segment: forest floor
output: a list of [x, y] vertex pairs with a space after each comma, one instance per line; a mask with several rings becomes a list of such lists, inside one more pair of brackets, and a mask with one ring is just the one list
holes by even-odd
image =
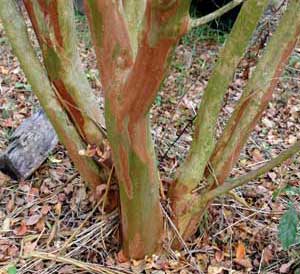
[[[184, 250], [172, 251], [165, 242], [165, 254], [140, 261], [123, 262], [119, 253], [118, 212], [105, 213], [95, 200], [74, 168], [63, 146], [59, 145], [29, 180], [13, 181], [0, 172], [0, 273], [37, 273], [41, 274], [56, 273], [64, 274], [73, 273], [152, 273], [156, 274], [171, 273], [207, 273], [211, 274], [226, 273], [300, 273], [300, 245], [296, 244], [284, 251], [278, 238], [278, 224], [282, 215], [291, 204], [300, 211], [300, 200], [296, 193], [287, 190], [288, 186], [300, 188], [300, 155], [296, 156], [256, 181], [236, 190], [234, 195], [224, 197], [214, 201], [207, 213], [203, 230], [199, 230], [196, 236], [189, 242]], [[226, 38], [226, 33], [205, 27], [196, 29], [182, 39], [175, 52], [169, 73], [151, 111], [154, 138], [163, 182], [169, 182], [185, 155], [192, 139], [193, 123], [203, 91], [206, 85], [220, 49]], [[252, 134], [231, 176], [240, 175], [258, 166], [288, 147], [300, 138], [300, 45], [298, 44], [274, 93], [274, 97]], [[5, 149], [15, 128], [40, 107], [24, 76], [0, 24], [0, 151]], [[266, 41], [271, 33], [267, 28], [267, 34], [258, 38], [242, 61], [226, 96], [218, 124], [218, 133], [221, 131], [234, 108], [261, 52], [257, 41]], [[86, 74], [99, 100], [99, 106], [103, 106], [101, 86], [87, 26], [84, 18], [78, 17], [79, 48]]]

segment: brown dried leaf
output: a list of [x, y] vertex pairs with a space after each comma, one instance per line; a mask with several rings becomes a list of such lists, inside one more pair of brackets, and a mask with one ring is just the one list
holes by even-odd
[[27, 256], [25, 255], [30, 255], [30, 253], [32, 253], [36, 247], [37, 243], [36, 241], [32, 243], [30, 242], [25, 243], [24, 248], [24, 255]]
[[43, 205], [41, 209], [41, 214], [43, 215], [47, 215], [50, 210], [51, 210], [51, 206], [47, 205]]
[[18, 236], [22, 236], [26, 234], [27, 230], [27, 227], [25, 222], [24, 219], [21, 223], [21, 224], [18, 228], [14, 230], [14, 234]]
[[263, 256], [262, 260], [264, 264], [265, 263], [267, 265], [273, 260], [274, 256], [272, 249], [272, 246], [267, 246], [263, 251]]
[[254, 149], [252, 152], [252, 156], [255, 162], [260, 162], [264, 160], [264, 158], [260, 151], [258, 149]]
[[29, 217], [29, 218], [25, 220], [26, 225], [29, 226], [37, 224], [41, 217], [41, 216], [40, 214], [36, 214]]
[[40, 218], [40, 219], [35, 226], [35, 229], [40, 232], [44, 230], [43, 229], [45, 228], [45, 219], [44, 218]]
[[223, 251], [217, 250], [215, 254], [215, 258], [218, 263], [222, 261], [223, 261], [224, 257], [224, 255]]
[[245, 259], [246, 255], [246, 249], [244, 244], [240, 241], [239, 242], [236, 248], [236, 258], [237, 260], [241, 260]]

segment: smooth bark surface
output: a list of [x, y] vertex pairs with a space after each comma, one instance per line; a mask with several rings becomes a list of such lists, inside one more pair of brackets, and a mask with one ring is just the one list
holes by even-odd
[[170, 195], [172, 200], [172, 207], [175, 215], [174, 220], [178, 227], [179, 231], [185, 235], [185, 229], [194, 230], [189, 225], [192, 215], [190, 211], [192, 202], [195, 198], [192, 192], [198, 185], [203, 178], [203, 174], [206, 166], [215, 146], [215, 132], [217, 119], [221, 108], [224, 96], [235, 72], [236, 68], [242, 57], [248, 45], [249, 41], [268, 2], [267, 0], [249, 0], [244, 3], [228, 39], [220, 54], [219, 58], [203, 95], [195, 123], [195, 131], [189, 155], [179, 171], [179, 175], [171, 189]]
[[101, 144], [103, 138], [100, 125], [101, 117], [100, 109], [97, 104], [97, 100], [91, 89], [82, 69], [77, 48], [73, 3], [69, 0], [36, 1], [34, 0], [23, 0], [30, 18], [41, 48], [43, 55], [44, 63], [50, 80], [54, 87], [60, 101], [68, 113], [81, 136], [87, 144]]
[[[168, 67], [168, 59], [180, 37], [187, 31], [189, 1], [148, 1], [146, 7], [140, 6], [140, 12], [144, 13], [144, 19], [139, 35], [139, 42], [136, 47], [136, 35], [130, 35], [131, 23], [126, 21], [124, 6], [120, 3], [100, 0], [96, 1], [88, 0], [86, 3], [90, 25], [105, 93], [105, 114], [109, 140], [112, 148], [114, 161], [119, 181], [121, 206], [122, 224], [123, 248], [126, 255], [133, 258], [141, 258], [156, 251], [160, 248], [163, 234], [163, 221], [160, 206], [159, 189], [160, 181], [157, 169], [148, 116], [148, 112], [166, 72]], [[125, 6], [134, 3], [134, 1], [125, 1]], [[151, 226], [147, 223], [151, 219]], [[131, 16], [127, 13], [127, 19]]]
[[229, 175], [239, 157], [241, 150], [245, 145], [250, 134], [261, 117], [269, 102], [276, 87], [280, 77], [291, 54], [294, 49], [300, 33], [300, 3], [296, 0], [290, 2], [290, 3], [277, 29], [266, 48], [263, 56], [259, 61], [254, 72], [247, 85], [243, 94], [236, 107], [217, 144], [210, 162], [214, 173], [209, 180], [209, 184], [216, 179], [218, 184], [222, 184]]

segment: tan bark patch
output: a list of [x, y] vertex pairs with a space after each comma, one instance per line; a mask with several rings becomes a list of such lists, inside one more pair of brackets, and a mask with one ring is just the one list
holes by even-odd
[[120, 178], [124, 183], [124, 187], [127, 195], [129, 199], [132, 199], [133, 194], [132, 191], [132, 181], [130, 177], [129, 171], [128, 154], [123, 145], [119, 145], [119, 156], [120, 172]]

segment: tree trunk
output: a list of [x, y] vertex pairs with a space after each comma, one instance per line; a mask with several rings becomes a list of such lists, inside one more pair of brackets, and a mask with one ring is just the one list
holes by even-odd
[[191, 202], [192, 204], [196, 196], [192, 192], [200, 183], [203, 178], [204, 171], [215, 145], [215, 134], [217, 119], [223, 102], [223, 98], [234, 75], [237, 66], [246, 50], [251, 37], [266, 6], [269, 0], [249, 0], [244, 3], [236, 22], [224, 47], [221, 52], [217, 63], [203, 95], [195, 124], [195, 131], [189, 155], [179, 171], [178, 178], [171, 188], [170, 193], [174, 215], [174, 221], [181, 233], [186, 234], [185, 232], [188, 228], [194, 231], [197, 227], [189, 225], [192, 214], [193, 216]]
[[8, 37], [15, 53], [26, 76], [28, 81], [31, 85], [33, 90], [38, 98], [49, 119], [57, 133], [60, 140], [65, 146], [70, 156], [83, 178], [94, 188], [101, 183], [101, 181], [105, 179], [105, 175], [91, 158], [79, 155], [78, 151], [86, 149], [86, 145], [83, 141], [80, 135], [62, 106], [53, 89], [45, 70], [39, 61], [36, 55], [29, 39], [26, 26], [15, 2], [11, 1], [0, 0], [0, 15], [6, 34]]
[[[188, 26], [188, 15], [189, 1], [148, 1], [132, 0], [124, 1], [124, 10], [122, 5], [105, 0], [86, 1], [91, 31], [96, 51], [101, 78], [105, 93], [105, 113], [108, 136], [112, 149], [115, 166], [119, 181], [121, 206], [122, 222], [123, 249], [126, 255], [132, 258], [142, 258], [155, 252], [161, 247], [161, 243], [163, 231], [163, 222], [159, 196], [160, 179], [158, 174], [149, 124], [148, 112], [167, 70], [169, 57], [182, 34], [186, 33]], [[144, 20], [141, 26], [142, 17], [134, 14], [143, 14]], [[133, 5], [139, 10], [130, 10]]]
[[72, 1], [66, 0], [40, 1], [24, 0], [25, 6], [29, 15], [43, 54], [44, 63], [50, 80], [54, 88], [61, 103], [68, 113], [81, 136], [87, 144], [101, 144], [103, 138], [100, 125], [101, 117], [100, 109], [97, 104], [97, 100], [92, 91], [81, 67], [80, 59], [78, 54], [75, 28], [74, 11]]
[[[221, 137], [216, 146], [214, 154], [210, 162], [212, 167], [212, 172], [205, 182], [207, 184], [204, 189], [200, 193], [200, 197], [195, 199], [199, 194], [195, 194], [192, 200], [187, 201], [189, 208], [181, 209], [181, 211], [176, 211], [176, 218], [179, 230], [182, 234], [184, 239], [188, 239], [195, 231], [199, 223], [199, 216], [202, 216], [211, 200], [206, 197], [206, 193], [215, 187], [224, 183], [237, 160], [242, 149], [255, 125], [260, 118], [268, 103], [272, 98], [272, 94], [284, 68], [300, 34], [300, 19], [297, 15], [300, 11], [300, 4], [298, 0], [292, 0], [281, 20], [279, 26], [266, 49], [264, 55], [259, 61], [255, 70], [245, 89], [244, 93], [237, 106]], [[191, 153], [195, 153], [192, 148]], [[178, 203], [177, 199], [174, 204]]]

